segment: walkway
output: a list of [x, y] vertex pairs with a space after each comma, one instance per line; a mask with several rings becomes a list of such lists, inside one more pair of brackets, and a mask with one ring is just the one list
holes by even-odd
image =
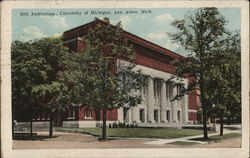
[[[189, 142], [194, 142], [202, 144], [206, 144], [209, 142], [199, 141], [194, 141], [189, 139], [200, 138], [204, 137], [202, 136], [204, 135], [194, 135], [196, 136], [191, 136], [178, 138], [166, 139], [158, 139], [154, 141], [147, 142], [144, 144], [155, 145], [162, 145], [178, 141]], [[241, 133], [241, 130], [240, 129], [236, 130], [232, 130], [224, 129], [224, 133], [223, 131], [224, 134], [235, 133]], [[208, 136], [212, 136], [219, 135], [219, 132], [214, 132], [216, 133], [208, 134]]]

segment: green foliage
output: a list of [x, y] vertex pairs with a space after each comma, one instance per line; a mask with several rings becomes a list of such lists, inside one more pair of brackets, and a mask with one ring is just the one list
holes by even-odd
[[95, 26], [89, 30], [87, 35], [83, 38], [86, 43], [87, 47], [85, 48], [84, 52], [80, 54], [80, 63], [82, 63], [78, 70], [86, 74], [80, 78], [79, 84], [86, 85], [82, 91], [82, 104], [91, 108], [103, 110], [110, 110], [115, 109], [126, 106], [136, 106], [141, 100], [140, 96], [132, 92], [140, 89], [144, 82], [143, 77], [139, 71], [134, 71], [135, 65], [131, 63], [135, 58], [132, 48], [126, 39], [122, 36], [123, 32], [121, 27], [121, 22], [114, 26], [109, 24], [108, 22], [103, 22], [97, 19]]
[[199, 94], [201, 103], [202, 112], [204, 129], [204, 138], [207, 139], [206, 125], [206, 121], [209, 116], [209, 112], [214, 112], [217, 110], [211, 110], [214, 103], [220, 114], [223, 111], [228, 114], [239, 112], [240, 100], [240, 47], [239, 43], [240, 40], [239, 35], [232, 35], [225, 29], [226, 19], [218, 12], [217, 8], [201, 8], [196, 10], [196, 11], [185, 16], [186, 19], [176, 20], [171, 24], [177, 29], [177, 33], [173, 34], [168, 33], [172, 39], [183, 46], [187, 50], [191, 52], [189, 56], [176, 61], [173, 64], [179, 77], [188, 77], [191, 81], [187, 89], [184, 89], [181, 94], [182, 96], [195, 89], [199, 90]]
[[128, 109], [132, 106], [136, 106], [141, 100], [141, 96], [137, 93], [144, 83], [144, 78], [139, 71], [134, 71], [135, 65], [132, 63], [135, 58], [132, 47], [124, 37], [120, 22], [114, 26], [109, 24], [109, 19], [105, 17], [105, 21], [97, 20], [95, 21], [93, 26], [89, 29], [87, 35], [83, 37], [86, 45], [84, 52], [80, 53], [79, 59], [81, 64], [77, 70], [84, 75], [80, 76], [78, 79], [78, 85], [84, 85], [80, 93], [81, 94], [80, 101], [82, 105], [88, 108], [102, 110], [103, 114], [103, 132], [102, 139], [106, 140], [106, 111], [124, 107]]
[[77, 60], [77, 54], [70, 54], [67, 49], [63, 46], [63, 42], [59, 39], [55, 38], [46, 38], [30, 42], [22, 42], [16, 41], [12, 43], [11, 51], [12, 55], [12, 88], [13, 108], [14, 110], [19, 108], [19, 110], [25, 108], [37, 109], [42, 108], [50, 109], [52, 111], [63, 110], [72, 103], [72, 95], [71, 93], [75, 92], [73, 88], [75, 73], [74, 75], [72, 68], [74, 67], [71, 65], [76, 65]]
[[241, 117], [241, 79], [240, 56], [241, 58], [240, 51], [241, 53], [240, 44], [240, 36], [237, 32], [231, 34], [223, 40], [223, 44], [217, 49], [211, 53], [211, 62], [210, 75], [210, 79], [208, 83], [210, 88], [207, 90], [210, 97], [211, 102], [216, 105], [216, 111], [223, 111], [223, 115], [233, 117]]
[[172, 38], [175, 41], [179, 43], [186, 49], [193, 53], [194, 53], [198, 60], [203, 57], [203, 54], [208, 52], [217, 45], [219, 41], [217, 39], [221, 38], [227, 32], [225, 29], [226, 20], [225, 19], [219, 12], [216, 8], [200, 8], [195, 11], [195, 12], [185, 15], [185, 19], [178, 20], [180, 19], [175, 20], [172, 24], [175, 28], [176, 27], [178, 32], [174, 34], [169, 34]]

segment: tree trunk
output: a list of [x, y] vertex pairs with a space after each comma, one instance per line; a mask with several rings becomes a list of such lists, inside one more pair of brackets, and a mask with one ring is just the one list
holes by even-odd
[[103, 121], [102, 134], [102, 140], [105, 141], [106, 141], [106, 110], [103, 110]]
[[33, 111], [31, 109], [30, 120], [30, 136], [32, 136], [33, 132]]
[[203, 118], [203, 132], [205, 141], [207, 138], [208, 140], [207, 127], [207, 119], [206, 112], [207, 114], [206, 110], [207, 111], [204, 105], [202, 110]]
[[206, 104], [204, 91], [205, 87], [204, 88], [205, 84], [204, 86], [205, 82], [204, 84], [203, 74], [201, 74], [200, 81], [200, 88], [201, 98], [202, 112], [203, 128], [204, 139], [206, 139], [204, 140], [208, 139], [207, 126], [207, 109]]
[[224, 118], [223, 114], [223, 110], [220, 115], [220, 136], [223, 136], [223, 127], [224, 123], [223, 116]]
[[53, 135], [53, 125], [54, 113], [52, 112], [50, 112], [50, 124], [49, 135], [50, 139]]
[[128, 109], [126, 108], [124, 108], [123, 111], [123, 122], [125, 125], [126, 121], [126, 117]]
[[33, 121], [31, 117], [30, 122], [30, 136], [32, 136], [33, 132]]

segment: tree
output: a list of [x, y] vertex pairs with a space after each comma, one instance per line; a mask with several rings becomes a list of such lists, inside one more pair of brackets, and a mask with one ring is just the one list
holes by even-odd
[[32, 115], [34, 110], [39, 108], [35, 102], [36, 102], [34, 97], [32, 94], [32, 87], [41, 82], [41, 74], [37, 71], [39, 67], [42, 67], [42, 65], [36, 58], [37, 51], [33, 48], [32, 43], [28, 42], [24, 42], [14, 41], [12, 44], [11, 48], [12, 74], [12, 112], [13, 116], [12, 119], [14, 120], [18, 112], [24, 111], [25, 108], [30, 114], [29, 118], [31, 123], [30, 126], [30, 132], [32, 136]]
[[169, 34], [172, 39], [180, 44], [187, 50], [191, 52], [192, 54], [186, 58], [181, 59], [174, 63], [177, 75], [181, 77], [187, 77], [191, 78], [191, 84], [189, 85], [187, 90], [184, 90], [184, 94], [185, 93], [194, 89], [198, 89], [200, 93], [199, 95], [201, 104], [202, 112], [203, 127], [204, 139], [208, 139], [207, 130], [207, 121], [208, 109], [211, 105], [206, 89], [207, 89], [207, 82], [211, 79], [210, 77], [209, 68], [211, 65], [209, 52], [213, 51], [219, 44], [220, 40], [227, 32], [225, 28], [226, 21], [223, 16], [221, 16], [217, 8], [200, 8], [195, 11], [185, 16], [185, 18], [180, 20], [176, 20], [171, 24], [177, 29], [177, 33]]
[[106, 114], [107, 110], [117, 109], [122, 107], [126, 107], [135, 106], [139, 103], [141, 99], [140, 95], [135, 92], [140, 89], [143, 84], [143, 77], [139, 71], [134, 71], [135, 64], [132, 63], [135, 58], [133, 54], [134, 53], [131, 47], [128, 42], [123, 36], [123, 31], [121, 27], [121, 22], [114, 26], [109, 24], [109, 20], [105, 17], [104, 21], [96, 20], [93, 28], [89, 30], [87, 35], [83, 37], [85, 42], [87, 46], [84, 51], [80, 56], [81, 61], [81, 65], [78, 70], [85, 72], [85, 75], [80, 78], [79, 84], [86, 85], [86, 86], [82, 91], [82, 104], [88, 108], [97, 110], [102, 111], [103, 115], [102, 136], [102, 140], [105, 141], [106, 139]]
[[[13, 42], [12, 47], [12, 71], [13, 79], [12, 77], [13, 85], [13, 109], [18, 109], [18, 105], [23, 105], [19, 108], [25, 108], [29, 107], [31, 109], [37, 108], [48, 109], [50, 112], [50, 130], [49, 134], [51, 138], [53, 134], [53, 121], [55, 112], [66, 109], [70, 105], [72, 104], [74, 100], [71, 94], [75, 94], [74, 77], [74, 69], [71, 69], [72, 65], [76, 65], [77, 58], [78, 54], [74, 53], [69, 53], [66, 47], [63, 46], [63, 42], [59, 39], [53, 38], [46, 38], [28, 42]], [[71, 72], [71, 76], [69, 77], [66, 72]]]
[[241, 50], [240, 45], [240, 37], [239, 33], [231, 33], [223, 40], [218, 48], [211, 52], [211, 63], [210, 74], [211, 80], [207, 83], [209, 84], [207, 92], [210, 97], [211, 102], [215, 105], [216, 110], [212, 110], [215, 112], [217, 111], [217, 115], [220, 119], [220, 135], [223, 135], [223, 130], [224, 118], [226, 115], [229, 124], [232, 117], [241, 117], [241, 87], [240, 54]]

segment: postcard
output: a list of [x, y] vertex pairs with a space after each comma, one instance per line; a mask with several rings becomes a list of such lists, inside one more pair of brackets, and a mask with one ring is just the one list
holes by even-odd
[[249, 157], [249, 52], [249, 3], [245, 1], [2, 1], [1, 36], [1, 125], [2, 157], [129, 157], [235, 157], [244, 158]]

